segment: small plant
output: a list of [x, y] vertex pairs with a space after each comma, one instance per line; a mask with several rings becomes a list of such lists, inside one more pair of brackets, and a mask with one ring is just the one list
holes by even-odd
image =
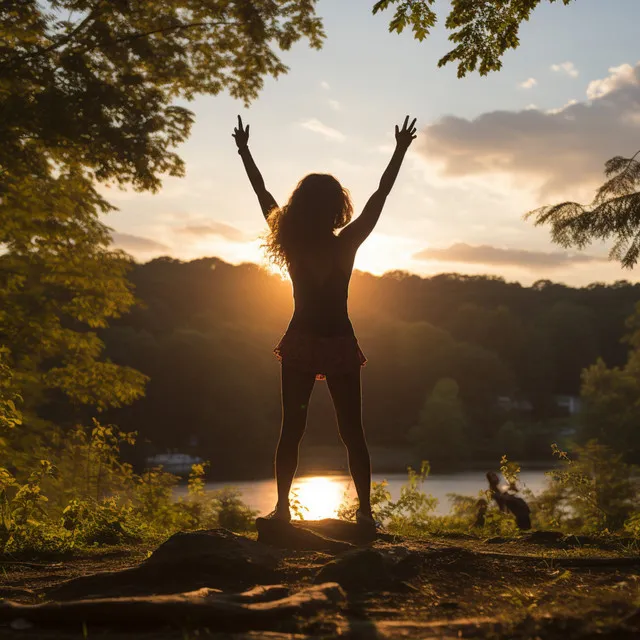
[[304, 520], [304, 512], [308, 512], [309, 508], [302, 504], [299, 499], [298, 492], [296, 489], [292, 489], [290, 496], [290, 500], [289, 502], [290, 510], [294, 519]]
[[0, 511], [1, 515], [0, 530], [0, 552], [18, 554], [46, 554], [66, 552], [72, 548], [73, 540], [66, 533], [59, 523], [50, 521], [47, 508], [48, 500], [42, 491], [42, 482], [44, 478], [53, 474], [55, 470], [49, 461], [41, 460], [38, 468], [30, 474], [26, 482], [20, 483], [7, 469], [0, 469]]
[[[381, 521], [384, 516], [383, 511], [386, 505], [390, 504], [391, 496], [387, 488], [388, 484], [386, 480], [379, 482], [373, 482], [371, 486], [371, 492], [370, 499], [374, 518]], [[357, 498], [351, 499], [346, 490], [343, 496], [343, 502], [337, 507], [337, 515], [339, 519], [350, 521], [356, 521], [356, 513], [359, 507]]]
[[238, 489], [231, 487], [226, 487], [213, 493], [212, 498], [214, 501], [217, 518], [217, 524], [221, 527], [234, 531], [247, 531], [253, 528], [255, 519], [259, 511], [252, 510], [243, 503], [241, 499], [241, 494]]
[[[393, 530], [399, 530], [407, 527], [424, 528], [430, 523], [433, 517], [433, 513], [438, 503], [437, 499], [421, 490], [421, 486], [428, 475], [430, 470], [429, 462], [423, 461], [419, 472], [408, 466], [408, 482], [401, 487], [399, 499], [393, 502], [386, 481], [372, 484], [371, 497], [372, 510], [376, 519], [382, 522], [389, 528]], [[339, 519], [354, 520], [358, 505], [357, 500], [349, 500], [347, 494], [337, 511]]]

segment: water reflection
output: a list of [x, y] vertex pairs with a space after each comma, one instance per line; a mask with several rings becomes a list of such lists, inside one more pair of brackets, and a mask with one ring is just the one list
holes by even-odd
[[[352, 500], [356, 494], [350, 477], [345, 475], [301, 476], [294, 481], [293, 487], [298, 493], [298, 500], [310, 510], [303, 512], [305, 519], [318, 519], [328, 517], [335, 517], [337, 508], [343, 502], [345, 491]], [[469, 471], [449, 474], [435, 474], [427, 477], [421, 489], [439, 499], [434, 513], [442, 516], [450, 511], [449, 493], [473, 496], [477, 496], [479, 490], [486, 489], [486, 480], [484, 471]], [[269, 512], [274, 508], [277, 498], [275, 479], [265, 479], [252, 481], [218, 482], [208, 482], [205, 488], [215, 490], [227, 486], [233, 486], [239, 489], [245, 503], [263, 515]], [[547, 481], [543, 470], [530, 470], [522, 472], [520, 476], [521, 484], [537, 494], [543, 489]], [[374, 474], [372, 480], [378, 482], [386, 479], [393, 500], [397, 500], [402, 486], [407, 480], [406, 474]], [[186, 486], [182, 485], [175, 490], [175, 496], [186, 494]]]
[[313, 520], [336, 517], [338, 508], [343, 501], [346, 488], [344, 478], [327, 476], [312, 476], [297, 479], [293, 485], [293, 496], [303, 508], [302, 515], [306, 520]]

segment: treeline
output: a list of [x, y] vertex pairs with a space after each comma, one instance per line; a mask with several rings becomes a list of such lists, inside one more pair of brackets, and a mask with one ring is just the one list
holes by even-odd
[[[359, 341], [369, 361], [363, 370], [364, 419], [369, 443], [388, 447], [414, 445], [437, 466], [439, 460], [448, 465], [507, 454], [523, 459], [548, 458], [550, 443], [572, 425], [557, 401], [558, 395], [578, 395], [582, 370], [601, 357], [608, 366], [621, 366], [626, 361], [625, 324], [640, 296], [640, 285], [622, 282], [573, 288], [543, 280], [528, 288], [496, 277], [445, 274], [424, 278], [402, 272], [388, 273], [381, 277], [355, 272], [350, 291], [350, 310]], [[170, 450], [188, 451], [211, 461], [214, 478], [268, 475], [280, 422], [279, 365], [271, 351], [285, 329], [292, 310], [291, 283], [252, 264], [233, 266], [213, 257], [186, 262], [161, 258], [135, 266], [130, 274], [140, 304], [103, 333], [108, 355], [115, 363], [132, 366], [150, 377], [145, 397], [130, 406], [110, 412], [109, 417], [122, 428], [139, 432], [138, 463], [149, 453]], [[325, 384], [317, 384], [310, 410], [308, 441], [317, 444], [337, 443], [335, 419]], [[437, 382], [443, 379], [454, 379], [445, 396], [435, 398]], [[417, 444], [415, 427], [426, 420], [429, 439]], [[456, 427], [447, 432], [447, 415], [452, 415]]]

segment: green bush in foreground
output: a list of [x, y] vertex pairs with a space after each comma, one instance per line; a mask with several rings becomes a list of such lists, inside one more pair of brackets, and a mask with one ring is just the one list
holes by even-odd
[[257, 514], [241, 502], [239, 490], [229, 488], [213, 491], [204, 491], [205, 464], [193, 465], [185, 496], [174, 500], [173, 491], [180, 479], [158, 467], [137, 475], [131, 466], [120, 459], [120, 445], [134, 443], [135, 435], [95, 421], [90, 428], [76, 427], [47, 449], [38, 451], [42, 458], [38, 461], [36, 470], [26, 475], [0, 467], [0, 554], [54, 554], [67, 553], [78, 547], [123, 544], [159, 539], [177, 531], [221, 526], [236, 531], [249, 531]]

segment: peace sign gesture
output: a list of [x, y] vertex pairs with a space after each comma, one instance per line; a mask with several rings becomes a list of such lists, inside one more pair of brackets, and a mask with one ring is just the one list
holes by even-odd
[[400, 130], [397, 124], [395, 127], [395, 135], [397, 146], [407, 149], [416, 137], [416, 131], [415, 124], [417, 119], [415, 117], [411, 123], [412, 124], [408, 124], [409, 120], [409, 114], [405, 118], [402, 128]]
[[232, 137], [234, 137], [237, 146], [239, 150], [246, 148], [248, 144], [249, 135], [249, 131], [250, 125], [248, 125], [244, 129], [240, 115], [238, 115], [238, 126], [234, 130]]

